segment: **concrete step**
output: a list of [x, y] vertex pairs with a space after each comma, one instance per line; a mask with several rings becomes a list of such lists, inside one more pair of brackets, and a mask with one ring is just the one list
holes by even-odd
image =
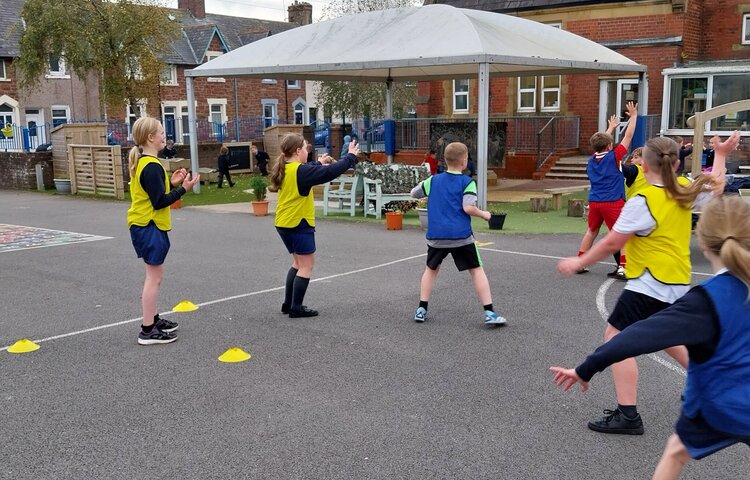
[[574, 165], [587, 165], [588, 161], [588, 157], [565, 157], [559, 159], [555, 164]]
[[585, 173], [587, 169], [586, 165], [582, 166], [570, 164], [563, 165], [557, 164], [552, 166], [550, 170], [552, 172], [562, 172], [581, 173]]
[[556, 173], [550, 170], [545, 176], [545, 178], [564, 179], [588, 180], [588, 176], [584, 173]]

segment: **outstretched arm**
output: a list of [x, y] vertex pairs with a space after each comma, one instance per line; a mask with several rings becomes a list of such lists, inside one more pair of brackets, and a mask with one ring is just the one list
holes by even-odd
[[608, 127], [606, 131], [607, 134], [612, 135], [613, 135], [616, 128], [619, 124], [619, 118], [614, 114], [609, 117], [608, 123]]
[[726, 180], [726, 157], [738, 147], [740, 139], [739, 131], [735, 130], [723, 143], [718, 136], [714, 136], [713, 141], [715, 146], [714, 151], [714, 161], [711, 175], [714, 180], [714, 193], [718, 195], [723, 191]]
[[627, 150], [629, 149], [634, 133], [637, 121], [637, 104], [633, 102], [628, 102], [626, 108], [626, 113], [629, 117], [629, 121], [622, 140], [621, 140], [620, 144]]

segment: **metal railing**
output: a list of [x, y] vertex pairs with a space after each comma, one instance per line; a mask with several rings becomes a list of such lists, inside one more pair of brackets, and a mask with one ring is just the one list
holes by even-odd
[[11, 124], [0, 129], [0, 150], [9, 151], [27, 151], [46, 150], [51, 144], [51, 131], [54, 126], [48, 123], [45, 124], [26, 126]]

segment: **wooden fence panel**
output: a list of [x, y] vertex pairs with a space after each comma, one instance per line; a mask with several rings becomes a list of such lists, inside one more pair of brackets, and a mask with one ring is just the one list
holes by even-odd
[[124, 185], [122, 167], [121, 147], [117, 145], [113, 146], [95, 145], [68, 145], [68, 154], [72, 193], [80, 193], [96, 195], [111, 196], [120, 199], [124, 199]]

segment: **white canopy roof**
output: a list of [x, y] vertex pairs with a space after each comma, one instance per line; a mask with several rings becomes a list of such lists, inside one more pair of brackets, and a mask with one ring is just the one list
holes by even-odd
[[479, 63], [490, 63], [490, 76], [506, 76], [579, 73], [597, 71], [643, 72], [646, 68], [619, 54], [596, 43], [561, 29], [520, 18], [496, 13], [438, 5], [394, 9], [350, 15], [289, 30], [244, 46], [186, 72], [186, 76], [246, 76], [317, 80], [346, 80], [383, 81], [388, 78], [407, 80], [426, 80], [432, 78], [464, 78], [476, 76]]

